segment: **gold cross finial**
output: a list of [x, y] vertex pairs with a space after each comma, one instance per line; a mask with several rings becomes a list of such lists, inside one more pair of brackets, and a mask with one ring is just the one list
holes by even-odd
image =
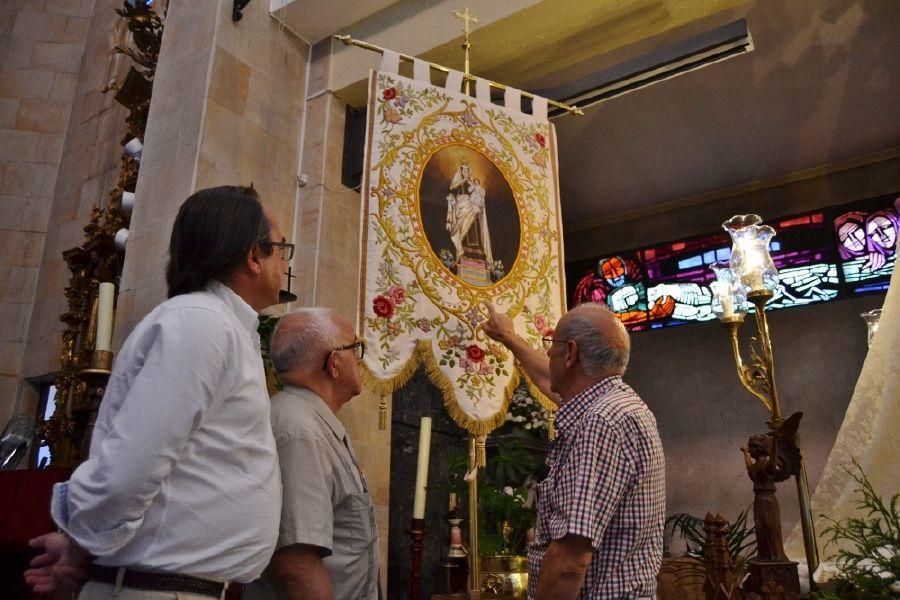
[[467, 37], [471, 33], [470, 24], [477, 24], [481, 21], [472, 13], [467, 5], [463, 10], [455, 10], [451, 12], [456, 18], [464, 23], [463, 30]]
[[471, 46], [469, 39], [471, 31], [470, 24], [479, 24], [479, 19], [470, 12], [468, 5], [462, 10], [457, 10], [451, 11], [454, 17], [463, 22], [464, 26], [463, 29], [465, 36], [462, 47], [464, 51], [464, 68], [465, 80], [464, 85], [466, 94], [470, 93], [470, 83], [469, 79], [470, 73], [470, 58], [469, 54]]

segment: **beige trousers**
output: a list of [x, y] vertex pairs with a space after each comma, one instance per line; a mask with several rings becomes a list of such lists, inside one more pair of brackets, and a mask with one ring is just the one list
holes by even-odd
[[176, 592], [145, 590], [123, 587], [117, 590], [115, 585], [93, 581], [90, 581], [84, 585], [77, 600], [107, 600], [111, 599], [120, 600], [214, 600], [211, 596], [182, 592]]

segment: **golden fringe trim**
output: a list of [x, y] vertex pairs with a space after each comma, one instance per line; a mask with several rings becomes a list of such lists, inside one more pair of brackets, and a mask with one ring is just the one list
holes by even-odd
[[558, 405], [541, 392], [539, 388], [526, 376], [524, 378], [528, 388], [532, 395], [536, 398], [539, 403], [548, 413], [547, 427], [548, 429], [548, 439], [551, 440], [555, 439], [555, 413], [558, 409]]
[[[424, 367], [425, 371], [432, 383], [440, 389], [448, 415], [459, 426], [475, 436], [486, 436], [504, 423], [513, 392], [520, 382], [522, 375], [517, 367], [513, 366], [510, 380], [505, 389], [501, 409], [491, 418], [483, 420], [475, 419], [468, 415], [459, 407], [456, 397], [456, 389], [452, 381], [441, 370], [431, 350], [430, 340], [418, 340], [413, 354], [397, 375], [389, 379], [377, 379], [363, 363], [361, 373], [363, 384], [377, 394], [385, 395], [393, 393], [407, 384], [421, 363]], [[544, 400], [542, 404], [551, 402], [541, 395]]]

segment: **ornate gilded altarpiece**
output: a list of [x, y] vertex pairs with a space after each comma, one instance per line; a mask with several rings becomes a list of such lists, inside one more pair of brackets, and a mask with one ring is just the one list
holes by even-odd
[[[522, 375], [510, 352], [487, 337], [480, 328], [487, 315], [485, 300], [512, 316], [518, 332], [537, 348], [542, 335], [548, 335], [566, 307], [555, 132], [549, 121], [425, 82], [378, 70], [370, 75], [366, 154], [362, 194], [362, 257], [359, 306], [359, 331], [367, 346], [363, 369], [368, 385], [383, 395], [404, 386], [421, 362], [433, 383], [442, 390], [445, 406], [453, 420], [474, 435], [483, 436], [503, 423], [509, 400]], [[547, 409], [553, 405], [533, 390]]]

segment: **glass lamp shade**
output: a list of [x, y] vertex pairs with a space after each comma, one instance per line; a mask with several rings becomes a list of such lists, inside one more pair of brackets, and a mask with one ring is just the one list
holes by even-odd
[[872, 342], [879, 326], [879, 322], [882, 310], [880, 309], [875, 309], [870, 311], [864, 312], [860, 315], [864, 320], [867, 326], [867, 338], [868, 346], [871, 347]]
[[747, 313], [748, 309], [746, 290], [740, 279], [730, 267], [728, 262], [722, 261], [710, 266], [716, 276], [716, 280], [711, 286], [713, 292], [712, 309], [717, 318], [721, 320], [731, 319], [737, 317], [742, 318]]
[[731, 257], [729, 263], [732, 270], [749, 292], [774, 291], [778, 288], [778, 272], [769, 253], [769, 245], [776, 232], [771, 226], [761, 224], [762, 220], [757, 214], [737, 215], [723, 223], [723, 227], [731, 236], [733, 243]]

